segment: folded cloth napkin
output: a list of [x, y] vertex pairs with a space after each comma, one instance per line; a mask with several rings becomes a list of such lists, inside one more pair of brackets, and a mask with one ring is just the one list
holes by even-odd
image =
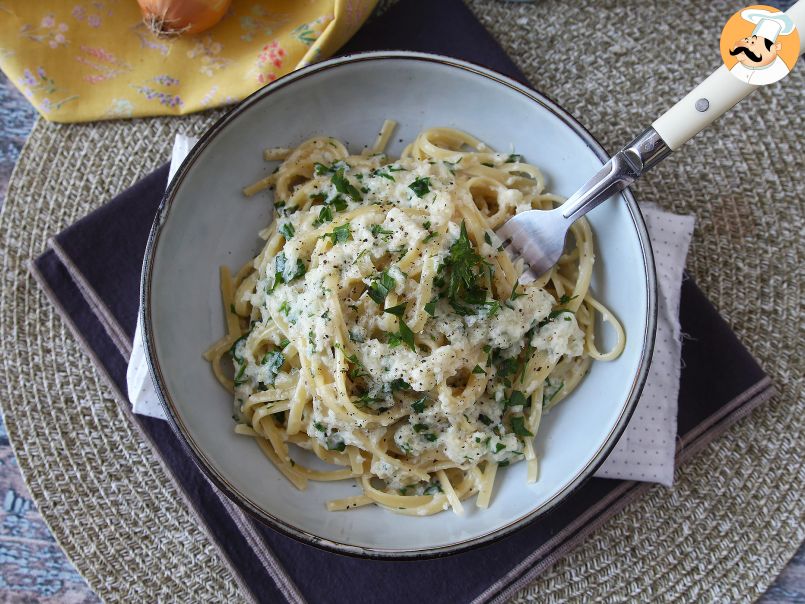
[[[626, 480], [590, 479], [549, 513], [492, 545], [439, 559], [396, 563], [356, 559], [325, 552], [289, 539], [251, 519], [207, 481], [166, 421], [132, 413], [126, 392], [126, 372], [137, 322], [137, 293], [146, 240], [168, 178], [167, 164], [51, 240], [49, 249], [30, 265], [33, 274], [109, 383], [121, 406], [152, 447], [201, 524], [220, 549], [223, 558], [249, 598], [262, 602], [382, 601], [391, 604], [406, 602], [501, 602], [526, 585], [618, 511], [650, 488], [650, 484]], [[678, 300], [680, 330], [690, 336], [683, 341], [677, 415], [676, 462], [678, 466], [771, 395], [771, 383], [692, 280], [684, 278]], [[437, 3], [413, 0], [398, 4], [355, 38], [351, 50], [366, 50], [383, 46], [444, 53], [486, 64], [518, 78], [516, 68], [460, 0], [443, 0]], [[675, 299], [666, 300], [671, 318], [677, 316]], [[680, 333], [669, 327], [669, 338]]]
[[356, 32], [375, 5], [377, 0], [309, 0], [301, 3], [295, 0], [241, 0], [233, 2], [221, 22], [202, 34], [157, 38], [147, 30], [135, 0], [123, 2], [66, 2], [62, 0], [40, 0], [36, 2], [0, 2], [0, 68], [47, 120], [66, 122], [158, 115], [177, 115], [237, 102], [266, 83], [338, 50]]
[[[655, 204], [643, 203], [640, 208], [645, 218], [656, 262], [658, 286], [658, 320], [656, 340], [652, 363], [641, 398], [627, 427], [616, 446], [595, 475], [602, 477], [657, 482], [670, 487], [673, 482], [677, 408], [679, 385], [681, 349], [681, 336], [679, 322], [679, 298], [685, 260], [693, 229], [693, 216], [678, 216], [662, 210]], [[141, 327], [138, 319], [127, 375], [127, 391], [135, 413], [166, 420], [165, 413], [150, 377], [141, 336]], [[177, 134], [174, 144], [168, 176], [169, 182], [197, 139]]]

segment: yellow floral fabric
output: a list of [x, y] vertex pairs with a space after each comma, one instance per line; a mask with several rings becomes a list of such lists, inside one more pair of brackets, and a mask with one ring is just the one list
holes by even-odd
[[0, 0], [0, 68], [46, 119], [58, 122], [76, 122], [103, 119], [183, 114], [237, 102], [260, 87], [297, 68], [331, 55], [357, 31], [375, 5], [377, 0], [234, 0], [222, 21], [206, 32], [172, 38], [156, 38], [145, 26], [136, 0]]

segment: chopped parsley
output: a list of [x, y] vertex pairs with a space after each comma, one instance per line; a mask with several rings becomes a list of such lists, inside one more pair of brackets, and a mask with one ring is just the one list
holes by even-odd
[[394, 392], [398, 390], [410, 390], [413, 388], [406, 381], [401, 378], [394, 379], [389, 385], [390, 391]]
[[421, 423], [415, 423], [413, 427], [414, 432], [419, 433], [420, 433], [429, 429], [429, 425]]
[[403, 343], [409, 347], [409, 349], [415, 352], [416, 350], [413, 332], [407, 324], [401, 318], [398, 320], [399, 324], [399, 328], [398, 332], [390, 334], [388, 342], [390, 347], [395, 347]]
[[332, 175], [332, 181], [337, 191], [350, 197], [355, 201], [362, 201], [363, 198], [359, 190], [353, 186], [344, 175], [343, 169], [339, 169]]
[[285, 361], [284, 355], [278, 351], [273, 351], [267, 353], [261, 361], [261, 365], [265, 365], [268, 376], [268, 380], [266, 383], [269, 385], [274, 385], [276, 377]]
[[239, 368], [239, 370], [235, 376], [234, 381], [234, 385], [237, 386], [241, 385], [248, 380], [243, 378], [245, 372], [246, 366], [246, 362], [244, 361]]
[[432, 433], [428, 433], [423, 435], [426, 440], [430, 442], [432, 442], [436, 441], [438, 437], [436, 434]]
[[432, 482], [424, 489], [423, 494], [426, 495], [434, 495], [438, 493], [442, 492], [442, 488], [438, 482]]
[[559, 316], [564, 313], [568, 313], [572, 314], [572, 311], [564, 309], [558, 309], [550, 312], [548, 316], [537, 324], [537, 329], [540, 329], [546, 325], [552, 322]]
[[345, 242], [351, 238], [351, 227], [349, 222], [348, 222], [334, 228], [332, 232], [326, 234], [322, 236], [330, 239], [333, 245]]
[[339, 194], [329, 199], [323, 192], [315, 195], [311, 195], [311, 199], [321, 202], [323, 205], [317, 218], [313, 223], [313, 227], [318, 227], [325, 223], [333, 220], [333, 211], [340, 212], [345, 211], [348, 206], [347, 202], [342, 195]]
[[268, 292], [271, 293], [280, 283], [290, 283], [296, 279], [303, 276], [306, 271], [306, 267], [301, 259], [297, 259], [295, 264], [288, 263], [287, 259], [284, 252], [280, 252], [276, 257], [275, 262], [275, 271], [274, 282]]
[[487, 416], [484, 414], [479, 414], [478, 418], [484, 425], [488, 426], [492, 424], [492, 420]]
[[292, 239], [295, 233], [295, 230], [293, 226], [290, 222], [285, 222], [279, 229], [280, 234], [284, 236], [286, 240]]
[[366, 369], [355, 354], [350, 355], [345, 357], [354, 367], [349, 370], [348, 375], [351, 380], [355, 380], [360, 377], [368, 376], [370, 374], [364, 370]]
[[316, 430], [323, 432], [325, 432], [325, 426], [318, 422], [314, 422], [313, 425]]
[[447, 285], [447, 296], [452, 309], [461, 316], [476, 314], [478, 309], [471, 306], [483, 307], [488, 316], [494, 316], [500, 308], [500, 303], [493, 299], [486, 300], [487, 292], [477, 282], [481, 277], [484, 270], [489, 270], [490, 266], [488, 262], [476, 252], [468, 235], [465, 222], [462, 221], [459, 238], [450, 246], [449, 254], [439, 271], [443, 274], [434, 282], [439, 286]]
[[486, 374], [486, 372], [481, 366], [476, 364], [472, 371], [473, 374]]
[[346, 445], [341, 434], [335, 433], [327, 437], [325, 443], [328, 450], [334, 450], [340, 452], [344, 452]]
[[419, 177], [413, 181], [413, 182], [408, 188], [414, 192], [420, 198], [424, 196], [430, 192], [430, 177]]
[[370, 225], [370, 232], [374, 237], [383, 236], [383, 238], [387, 240], [393, 233], [392, 231], [385, 229], [379, 224]]
[[420, 413], [424, 412], [426, 402], [429, 397], [425, 396], [411, 404], [415, 412]]
[[523, 156], [519, 154], [510, 154], [507, 158], [504, 163], [517, 163], [522, 162], [523, 158]]
[[438, 302], [438, 298], [436, 297], [429, 302], [424, 305], [424, 309], [426, 313], [427, 313], [431, 316], [435, 316], [435, 311], [436, 303]]
[[319, 176], [329, 174], [333, 174], [336, 170], [332, 167], [327, 166], [318, 162], [314, 163], [314, 164], [314, 171], [315, 175]]
[[335, 347], [345, 354], [344, 356], [354, 367], [347, 372], [349, 379], [353, 380], [370, 374], [364, 370], [365, 368], [356, 354], [347, 354], [342, 345], [336, 342]]
[[335, 208], [336, 211], [343, 211], [347, 209], [347, 203], [345, 199], [340, 195], [336, 195], [336, 196], [329, 200], [324, 203], [331, 207]]
[[246, 334], [237, 339], [230, 348], [228, 352], [236, 362], [241, 363], [243, 362], [243, 357], [237, 354], [238, 345], [242, 342], [245, 341], [249, 334]]
[[333, 219], [333, 213], [332, 208], [328, 205], [326, 205], [321, 208], [318, 218], [313, 222], [313, 227], [317, 227], [327, 222], [331, 222]]
[[287, 301], [283, 301], [283, 302], [279, 308], [279, 311], [283, 313], [284, 315], [288, 316], [288, 315], [290, 311], [290, 307]]
[[493, 452], [497, 453], [501, 451], [506, 448], [505, 444], [501, 443], [503, 442], [499, 442], [496, 444], [495, 451]]
[[480, 303], [486, 312], [487, 316], [492, 317], [496, 316], [500, 309], [500, 304], [497, 300], [491, 299]]
[[[493, 299], [485, 300], [485, 290], [478, 288], [472, 292], [468, 292], [466, 298], [460, 299], [458, 298], [449, 300], [450, 305], [456, 314], [463, 316], [473, 315], [482, 312], [487, 316], [492, 317], [496, 316], [500, 308], [500, 303]], [[476, 306], [476, 309], [466, 305], [465, 302]]]
[[497, 377], [499, 377], [507, 387], [511, 387], [511, 381], [508, 377], [517, 375], [520, 365], [517, 357], [510, 357], [506, 358], [500, 358], [495, 361]]
[[368, 407], [373, 408], [373, 403], [383, 402], [385, 399], [381, 397], [378, 397], [369, 393], [364, 393], [357, 399], [353, 403], [361, 407]]
[[513, 390], [510, 397], [506, 402], [506, 406], [527, 406], [527, 399], [525, 395], [521, 392], [517, 390]]
[[522, 416], [512, 416], [510, 420], [513, 431], [516, 435], [525, 437], [534, 436], [525, 426], [524, 419]]
[[407, 302], [404, 302], [396, 306], [389, 308], [385, 308], [383, 312], [386, 313], [391, 314], [398, 317], [402, 317], [406, 311]]
[[299, 206], [288, 207], [284, 207], [285, 203], [280, 201], [281, 205], [277, 206], [278, 215], [286, 217], [294, 213], [300, 209]]
[[395, 172], [403, 171], [403, 168], [395, 167], [393, 165], [389, 165], [384, 167], [384, 169], [378, 169], [374, 170], [369, 174], [372, 176], [378, 176], [395, 182], [395, 178], [390, 173]]
[[579, 296], [575, 296], [569, 297], [565, 294], [561, 296], [559, 300], [559, 304], [563, 306], [568, 304], [571, 301], [577, 298]]
[[388, 294], [395, 286], [396, 282], [393, 277], [389, 276], [388, 271], [384, 270], [370, 285], [367, 292], [371, 299], [379, 305], [383, 305]]

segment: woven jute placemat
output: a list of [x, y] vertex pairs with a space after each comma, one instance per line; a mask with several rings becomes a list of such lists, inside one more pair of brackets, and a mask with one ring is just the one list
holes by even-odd
[[[638, 199], [656, 201], [669, 210], [697, 215], [697, 226], [687, 268], [777, 384], [777, 398], [745, 418], [678, 471], [674, 488], [656, 487], [590, 536], [583, 545], [551, 568], [514, 600], [618, 601], [636, 599], [718, 601], [751, 601], [765, 590], [805, 538], [805, 471], [801, 460], [805, 434], [805, 402], [802, 395], [802, 340], [803, 224], [805, 157], [801, 138], [801, 116], [805, 114], [804, 66], [780, 86], [760, 90], [635, 187]], [[137, 430], [130, 425], [107, 386], [29, 274], [25, 264], [45, 249], [46, 239], [110, 198], [167, 159], [174, 133], [199, 134], [218, 114], [68, 126], [36, 122], [13, 175], [0, 222], [0, 255], [3, 283], [0, 293], [0, 389], [7, 428], [21, 469], [38, 506], [64, 550], [95, 591], [108, 601], [232, 601], [239, 598], [238, 586]], [[469, 4], [537, 87], [571, 110], [610, 150], [627, 141], [717, 65], [720, 28], [735, 8], [732, 2], [564, 2], [552, 0], [520, 5], [474, 0]]]

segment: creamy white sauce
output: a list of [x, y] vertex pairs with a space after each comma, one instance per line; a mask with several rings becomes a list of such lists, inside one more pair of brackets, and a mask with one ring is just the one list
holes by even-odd
[[[505, 390], [494, 363], [489, 363], [487, 350], [494, 349], [499, 360], [518, 356], [526, 344], [546, 353], [552, 363], [563, 355], [578, 356], [583, 352], [583, 335], [572, 314], [563, 314], [539, 328], [557, 302], [544, 290], [528, 285], [517, 299], [503, 302], [494, 314], [480, 308], [477, 313], [459, 317], [444, 298], [436, 303], [435, 317], [429, 318], [421, 335], [435, 343], [429, 352], [413, 351], [404, 345], [392, 345], [387, 336], [397, 323], [394, 316], [382, 313], [365, 293], [357, 299], [351, 299], [354, 284], [361, 281], [368, 286], [379, 277], [374, 262], [384, 257], [394, 259], [386, 272], [395, 281], [390, 295], [412, 302], [418, 283], [395, 265], [410, 246], [446, 228], [446, 233], [435, 238], [437, 263], [441, 264], [460, 235], [460, 224], [451, 220], [464, 193], [454, 188], [455, 178], [446, 164], [402, 160], [392, 165], [406, 169], [392, 173], [394, 181], [368, 171], [345, 170], [350, 182], [362, 189], [363, 203], [348, 200], [348, 211], [372, 203], [396, 205], [389, 210], [363, 215], [350, 221], [350, 239], [334, 244], [311, 269], [310, 258], [302, 255], [301, 237], [292, 237], [283, 247], [287, 267], [294, 268], [298, 259], [308, 267], [303, 277], [274, 286], [277, 259], [268, 263], [250, 300], [265, 324], [273, 313], [288, 323], [291, 341], [309, 353], [322, 353], [323, 362], [334, 372], [333, 299], [323, 284], [335, 281], [349, 336], [343, 345], [355, 354], [375, 393], [386, 398], [383, 407], [406, 406], [410, 413], [401, 419], [394, 434], [394, 445], [411, 457], [439, 451], [457, 464], [475, 463], [482, 458], [497, 462], [522, 460], [523, 443], [503, 422]], [[360, 446], [362, 439], [378, 440], [385, 430], [359, 421], [342, 421], [314, 396], [313, 413], [307, 434], [323, 443], [336, 432], [345, 443]], [[450, 395], [440, 397], [436, 391], [460, 372], [478, 367], [490, 377], [489, 384], [477, 402], [464, 408]], [[375, 459], [371, 471], [397, 489], [418, 480], [393, 462]], [[245, 396], [268, 377], [259, 359], [247, 358], [246, 384], [237, 388]], [[280, 219], [280, 223], [290, 222], [297, 234], [311, 231], [320, 206], [314, 210], [294, 213]], [[500, 196], [500, 204], [521, 210], [522, 193], [510, 189]], [[489, 259], [496, 253], [501, 241], [492, 234], [492, 244], [481, 243], [478, 252]], [[429, 192], [420, 197], [409, 188], [417, 178], [429, 178]], [[319, 190], [332, 199], [337, 193], [329, 177], [323, 176]], [[395, 380], [403, 380], [411, 387], [392, 396], [388, 389]], [[411, 405], [425, 393], [430, 394], [422, 412], [416, 412]], [[290, 375], [279, 373], [275, 379], [278, 385], [289, 383]], [[397, 208], [420, 209], [419, 215], [408, 215]], [[525, 335], [533, 329], [530, 343]]]

